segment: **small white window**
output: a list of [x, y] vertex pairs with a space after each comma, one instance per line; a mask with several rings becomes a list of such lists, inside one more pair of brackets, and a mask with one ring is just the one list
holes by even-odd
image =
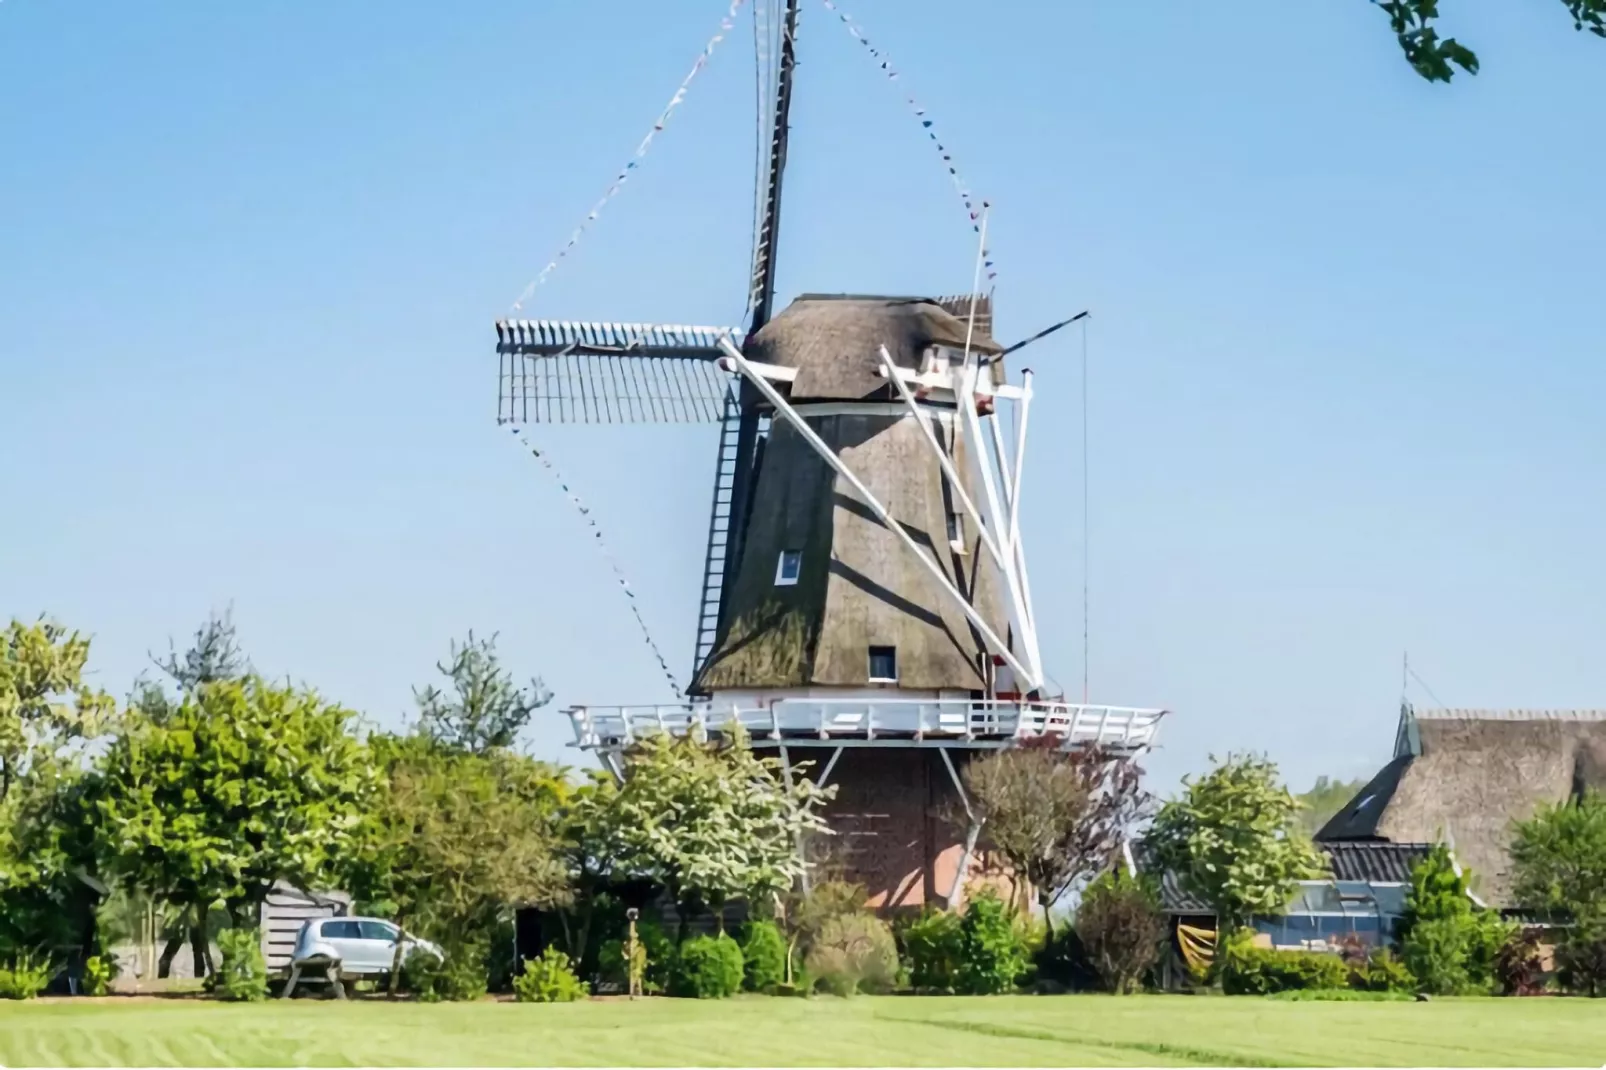
[[868, 651], [869, 671], [870, 682], [897, 682], [896, 648], [891, 646], [871, 646]]
[[947, 537], [952, 549], [962, 554], [966, 552], [966, 547], [964, 535], [962, 518], [958, 512], [950, 511], [947, 515]]
[[801, 552], [797, 550], [783, 550], [780, 554], [778, 562], [775, 580], [775, 585], [795, 585], [798, 581], [801, 565]]

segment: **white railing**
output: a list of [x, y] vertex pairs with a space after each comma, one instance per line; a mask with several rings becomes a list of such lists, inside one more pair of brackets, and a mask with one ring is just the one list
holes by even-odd
[[713, 735], [737, 721], [756, 744], [816, 740], [850, 745], [863, 742], [967, 742], [984, 746], [1043, 736], [1063, 737], [1066, 747], [1092, 743], [1121, 750], [1139, 750], [1153, 745], [1164, 710], [1022, 701], [949, 699], [783, 699], [756, 708], [712, 703], [572, 708], [567, 711], [576, 735], [575, 747], [616, 751], [657, 732], [683, 736], [696, 726]]

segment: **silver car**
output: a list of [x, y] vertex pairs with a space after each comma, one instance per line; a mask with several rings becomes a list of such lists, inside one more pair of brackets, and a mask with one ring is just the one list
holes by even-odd
[[383, 919], [359, 917], [335, 917], [309, 920], [301, 927], [292, 956], [291, 973], [283, 994], [288, 998], [305, 972], [320, 970], [335, 989], [336, 997], [344, 997], [347, 987], [359, 978], [388, 974], [397, 960], [397, 944], [401, 942], [401, 957], [403, 961], [415, 954], [427, 954], [439, 960], [444, 959], [441, 950], [431, 942], [405, 934], [394, 924]]

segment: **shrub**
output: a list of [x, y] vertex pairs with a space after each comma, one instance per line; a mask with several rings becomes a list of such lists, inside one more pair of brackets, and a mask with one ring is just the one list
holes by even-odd
[[772, 992], [786, 980], [786, 964], [787, 950], [786, 941], [779, 928], [773, 921], [755, 920], [746, 924], [742, 946], [745, 986], [749, 991]]
[[0, 967], [0, 999], [23, 1000], [36, 998], [48, 985], [57, 971], [49, 960], [24, 953], [15, 957], [6, 965]]
[[1263, 995], [1296, 990], [1332, 990], [1345, 988], [1350, 978], [1350, 967], [1338, 955], [1303, 951], [1284, 951], [1253, 946], [1251, 931], [1243, 930], [1228, 942], [1221, 960], [1221, 976], [1224, 992], [1229, 995]]
[[744, 961], [740, 946], [729, 935], [721, 934], [713, 937], [703, 936], [692, 937], [680, 946], [671, 967], [669, 992], [676, 996], [703, 999], [727, 998], [741, 990], [744, 974]]
[[1595, 921], [1580, 924], [1567, 931], [1556, 946], [1557, 980], [1567, 992], [1594, 997], [1606, 995], [1606, 923]]
[[1146, 973], [1159, 959], [1165, 931], [1156, 893], [1150, 884], [1119, 869], [1105, 874], [1091, 883], [1084, 893], [1076, 918], [1076, 930], [1087, 958], [1105, 989], [1116, 994], [1125, 994], [1135, 990]]
[[1405, 964], [1390, 950], [1383, 948], [1374, 950], [1359, 970], [1352, 969], [1350, 985], [1357, 990], [1378, 993], [1413, 994], [1418, 988], [1417, 979]]
[[443, 948], [444, 962], [421, 950], [408, 954], [403, 964], [403, 983], [421, 1002], [458, 1001], [475, 1001], [487, 993], [486, 949], [483, 944], [470, 940]]
[[588, 986], [576, 976], [570, 966], [569, 957], [555, 947], [547, 946], [540, 957], [526, 960], [522, 972], [514, 977], [512, 984], [516, 1001], [542, 1003], [571, 1002], [585, 998], [589, 993]]
[[969, 901], [961, 922], [960, 960], [957, 974], [958, 990], [966, 994], [981, 995], [1002, 993], [1014, 989], [1027, 965], [1026, 949], [1009, 907], [989, 888]]
[[[643, 979], [643, 993], [648, 994], [659, 994], [669, 990], [670, 970], [675, 950], [673, 943], [656, 921], [642, 920], [637, 923], [638, 954], [644, 956]], [[629, 966], [625, 961], [626, 939], [609, 939], [599, 947], [597, 957], [597, 979], [625, 990], [629, 988]]]
[[928, 909], [916, 920], [908, 924], [902, 931], [903, 959], [912, 987], [921, 992], [952, 992], [956, 987], [962, 947], [961, 918], [955, 913]]
[[869, 914], [840, 914], [826, 919], [811, 941], [804, 965], [811, 988], [816, 986], [838, 996], [890, 991], [897, 982], [899, 966], [895, 941], [891, 929], [881, 920]]
[[267, 971], [260, 945], [261, 935], [258, 930], [247, 928], [228, 928], [218, 934], [220, 958], [214, 991], [218, 998], [228, 1001], [247, 1002], [265, 999], [267, 995]]
[[1473, 984], [1468, 969], [1471, 927], [1455, 916], [1420, 920], [1411, 928], [1401, 950], [1406, 964], [1424, 991], [1438, 995], [1461, 994], [1472, 990]]
[[1093, 991], [1100, 986], [1100, 978], [1074, 925], [1070, 925], [1059, 930], [1041, 947], [1034, 958], [1038, 985], [1075, 991]]
[[441, 1000], [442, 975], [444, 970], [444, 962], [423, 950], [416, 950], [403, 959], [401, 985], [422, 1002], [437, 1002]]
[[1366, 991], [1351, 989], [1296, 989], [1269, 994], [1268, 999], [1297, 1002], [1314, 1001], [1359, 1002], [1410, 1001], [1415, 998], [1412, 993], [1401, 991]]
[[107, 995], [116, 972], [116, 961], [109, 957], [95, 955], [87, 958], [84, 965], [82, 989], [85, 996], [98, 997]]
[[1540, 994], [1544, 986], [1544, 969], [1539, 949], [1540, 939], [1538, 931], [1520, 930], [1511, 934], [1494, 959], [1494, 981], [1501, 994], [1509, 996], [1531, 996]]

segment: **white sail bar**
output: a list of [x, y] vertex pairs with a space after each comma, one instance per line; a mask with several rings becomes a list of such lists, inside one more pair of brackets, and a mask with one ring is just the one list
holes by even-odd
[[546, 423], [654, 423], [717, 422], [724, 417], [726, 392], [732, 377], [716, 364], [721, 354], [717, 341], [729, 328], [689, 325], [516, 319], [496, 321], [497, 349], [500, 359], [498, 423], [507, 424]]
[[655, 734], [664, 733], [679, 737], [696, 730], [716, 736], [737, 722], [755, 745], [819, 746], [907, 746], [1001, 748], [1022, 740], [1049, 737], [1061, 739], [1064, 748], [1096, 744], [1124, 754], [1146, 750], [1155, 744], [1165, 710], [1042, 702], [969, 699], [872, 698], [788, 698], [757, 706], [710, 703], [630, 706], [579, 706], [568, 709], [577, 748], [613, 754]]
[[1005, 659], [1028, 689], [1035, 689], [1043, 683], [1035, 663], [1029, 668], [1021, 662], [975, 608], [901, 524], [896, 521], [856, 474], [828, 447], [808, 423], [742, 355], [728, 338], [720, 338], [720, 344], [726, 355], [722, 364], [742, 374], [771, 403], [777, 416], [789, 422], [808, 445], [854, 488], [864, 503], [919, 561], [924, 569], [962, 612], [992, 652]]
[[677, 358], [716, 360], [720, 355], [718, 340], [722, 335], [740, 333], [738, 328], [666, 324], [552, 320], [509, 319], [497, 321], [498, 351], [529, 356], [553, 356], [563, 352], [614, 352]]

